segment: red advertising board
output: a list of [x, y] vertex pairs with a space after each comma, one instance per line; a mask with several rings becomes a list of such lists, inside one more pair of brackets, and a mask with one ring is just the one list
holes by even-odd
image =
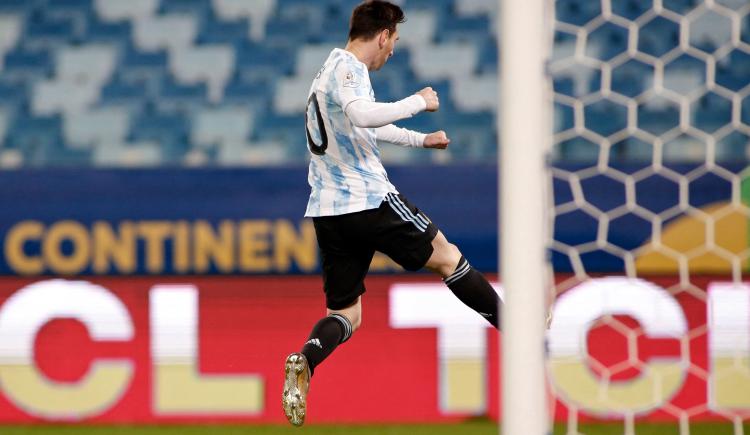
[[[0, 280], [0, 423], [79, 421], [90, 423], [246, 422], [284, 422], [280, 406], [283, 357], [301, 347], [311, 327], [325, 312], [319, 277], [189, 277], [151, 278], [93, 278], [87, 281], [11, 279]], [[310, 390], [309, 423], [420, 422], [451, 421], [478, 414], [498, 418], [499, 335], [457, 302], [437, 279], [426, 275], [368, 277], [362, 328], [317, 369]], [[740, 356], [727, 363], [720, 351], [729, 339], [747, 337], [750, 331], [713, 336], [707, 314], [732, 302], [731, 298], [714, 303], [708, 298], [711, 278], [699, 281], [700, 292], [668, 292], [659, 287], [660, 279], [650, 286], [657, 310], [642, 315], [613, 307], [585, 329], [585, 353], [577, 359], [587, 370], [584, 381], [612, 390], [612, 401], [598, 402], [570, 385], [569, 356], [565, 357], [565, 303], [561, 302], [561, 323], [553, 323], [550, 338], [551, 361], [566, 362], [550, 371], [552, 389], [559, 395], [554, 414], [564, 420], [573, 404], [581, 417], [613, 417], [631, 411], [649, 420], [674, 420], [684, 413], [691, 419], [714, 419], [736, 414], [746, 416], [750, 394], [743, 393], [749, 355], [739, 345]], [[750, 315], [750, 303], [725, 315], [740, 326]], [[673, 319], [680, 337], [666, 337], [660, 332], [669, 331], [669, 307], [680, 309]], [[750, 294], [739, 287], [733, 304]], [[612, 405], [616, 411], [602, 413], [597, 406]], [[726, 364], [740, 365], [736, 373], [724, 370]], [[723, 378], [731, 380], [736, 391], [721, 384]]]

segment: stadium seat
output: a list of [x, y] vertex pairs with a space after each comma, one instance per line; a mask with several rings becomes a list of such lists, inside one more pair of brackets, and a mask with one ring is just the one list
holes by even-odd
[[22, 30], [22, 21], [20, 17], [15, 15], [0, 15], [0, 71], [2, 71], [3, 64], [2, 59], [5, 53], [10, 51], [17, 46]]
[[34, 6], [33, 2], [26, 0], [4, 0], [0, 2], [0, 12], [7, 13], [11, 13], [24, 15], [28, 13], [33, 10]]
[[426, 48], [434, 40], [438, 19], [435, 12], [431, 10], [406, 10], [407, 22], [399, 27], [400, 40], [397, 44], [397, 47], [406, 47], [413, 51], [418, 51]]
[[169, 58], [170, 73], [178, 80], [184, 83], [192, 84], [203, 82], [207, 84], [209, 101], [213, 103], [219, 102], [226, 84], [233, 75], [235, 64], [235, 54], [230, 46], [220, 45], [204, 45], [198, 47], [179, 50], [172, 53]]
[[243, 18], [228, 20], [221, 20], [215, 16], [211, 9], [202, 24], [198, 35], [197, 42], [199, 45], [208, 44], [220, 44], [233, 45], [237, 41], [241, 41], [250, 38], [250, 23], [247, 19]]
[[273, 81], [282, 76], [293, 75], [296, 57], [294, 52], [285, 47], [274, 47], [263, 44], [259, 44], [249, 41], [242, 41], [235, 44], [236, 66], [238, 74], [248, 81], [261, 80]]
[[27, 21], [25, 32], [25, 37], [22, 43], [24, 48], [28, 50], [45, 50], [56, 49], [70, 42], [78, 42], [79, 40], [73, 21], [70, 19], [52, 19], [48, 20], [38, 14], [33, 14]]
[[62, 143], [61, 134], [61, 128], [62, 122], [60, 116], [30, 116], [27, 114], [16, 116], [7, 134], [6, 143], [7, 148], [19, 150], [22, 155], [25, 162], [45, 163], [50, 157], [46, 155], [45, 151], [57, 147]]
[[165, 76], [160, 85], [158, 96], [151, 102], [159, 112], [173, 114], [177, 113], [184, 114], [204, 107], [208, 102], [208, 86], [204, 83], [187, 84], [176, 81], [171, 76]]
[[451, 96], [458, 110], [470, 112], [485, 111], [493, 111], [497, 109], [498, 105], [498, 78], [496, 74], [487, 74], [480, 76], [474, 76], [458, 80], [454, 80], [451, 84]]
[[111, 143], [96, 147], [93, 153], [92, 160], [94, 165], [106, 167], [142, 167], [157, 166], [163, 163], [162, 152], [158, 142], [142, 141], [144, 142], [126, 143]]
[[257, 113], [264, 111], [271, 104], [272, 88], [267, 82], [261, 80], [257, 81], [245, 81], [242, 76], [236, 75], [225, 88], [222, 102], [226, 105], [237, 105], [249, 107]]
[[126, 109], [129, 113], [134, 114], [141, 112], [149, 99], [149, 89], [140, 83], [127, 82], [120, 79], [116, 79], [102, 88], [100, 99], [98, 107], [116, 107]]
[[436, 35], [439, 42], [464, 42], [479, 43], [486, 39], [490, 32], [490, 17], [485, 15], [467, 16], [469, 17], [457, 16], [443, 15], [438, 25], [440, 31]]
[[0, 148], [2, 148], [5, 141], [7, 131], [11, 123], [11, 112], [8, 110], [0, 110]]
[[161, 0], [159, 13], [163, 14], [180, 13], [189, 13], [196, 17], [204, 17], [212, 9], [211, 0]]
[[48, 51], [20, 51], [17, 49], [6, 54], [4, 63], [3, 76], [6, 80], [13, 81], [28, 81], [51, 76], [52, 64]]
[[252, 113], [248, 108], [239, 106], [225, 106], [220, 108], [210, 109], [204, 109], [197, 112], [193, 116], [190, 140], [194, 146], [203, 147], [211, 146], [217, 144], [240, 143], [247, 140], [250, 136], [253, 127], [252, 122]]
[[77, 112], [65, 115], [63, 129], [64, 138], [71, 147], [82, 148], [90, 148], [98, 144], [121, 143], [126, 137], [130, 127], [129, 123], [130, 115], [127, 110], [119, 108], [105, 108], [82, 112]]
[[298, 153], [292, 153], [284, 143], [272, 141], [257, 141], [253, 142], [237, 141], [230, 141], [220, 144], [216, 158], [216, 162], [220, 165], [225, 166], [258, 166], [279, 165], [297, 162], [300, 155], [305, 155], [305, 149], [301, 147]]
[[61, 81], [80, 83], [85, 83], [100, 87], [105, 83], [109, 81], [116, 67], [116, 52], [110, 47], [106, 45], [81, 45], [83, 46], [65, 47], [57, 52], [56, 78]]
[[412, 51], [412, 67], [419, 78], [423, 80], [437, 80], [466, 77], [471, 75], [475, 70], [478, 63], [478, 51], [476, 45], [469, 43], [448, 43], [425, 46], [422, 50]]
[[129, 20], [134, 21], [143, 19], [153, 16], [158, 9], [159, 4], [159, 0], [130, 0], [126, 1], [120, 0], [95, 0], [94, 7], [98, 15], [105, 21], [116, 21]]
[[192, 44], [196, 40], [198, 29], [198, 25], [195, 18], [188, 14], [171, 14], [138, 19], [134, 24], [133, 40], [138, 48], [145, 51], [155, 51], [165, 49], [172, 51], [183, 49]]
[[278, 80], [274, 95], [273, 110], [280, 114], [286, 115], [301, 114], [305, 112], [307, 102], [307, 98], [311, 85], [311, 78], [303, 75], [302, 77], [286, 78]]
[[27, 103], [28, 96], [27, 93], [27, 86], [23, 83], [20, 84], [0, 81], [0, 107], [4, 107], [8, 110], [13, 110], [23, 106]]
[[492, 17], [496, 16], [498, 9], [498, 2], [495, 0], [455, 0], [455, 9], [458, 14], [463, 16], [488, 15]]
[[31, 109], [34, 114], [44, 116], [86, 110], [98, 101], [100, 93], [100, 88], [87, 83], [82, 84], [71, 82], [53, 80], [51, 81], [43, 81], [36, 84], [33, 89], [31, 105]]
[[212, 2], [216, 15], [224, 20], [231, 21], [243, 18], [249, 18], [251, 27], [251, 36], [254, 41], [259, 41], [263, 39], [265, 35], [266, 23], [276, 10], [277, 0], [254, 0], [250, 1], [244, 0], [214, 0]]
[[297, 57], [295, 70], [295, 74], [297, 77], [304, 78], [311, 82], [313, 77], [317, 74], [333, 49], [337, 46], [333, 44], [319, 44], [317, 45], [305, 45], [301, 47], [297, 53]]
[[91, 18], [88, 23], [84, 40], [91, 44], [105, 43], [116, 47], [121, 50], [129, 45], [132, 35], [132, 24], [130, 21], [108, 22], [102, 21], [97, 18]]

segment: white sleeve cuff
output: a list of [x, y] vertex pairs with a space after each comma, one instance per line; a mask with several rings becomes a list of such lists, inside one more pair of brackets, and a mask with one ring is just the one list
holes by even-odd
[[377, 139], [383, 141], [406, 147], [423, 147], [425, 139], [427, 135], [422, 133], [398, 127], [392, 124], [376, 128], [376, 133]]

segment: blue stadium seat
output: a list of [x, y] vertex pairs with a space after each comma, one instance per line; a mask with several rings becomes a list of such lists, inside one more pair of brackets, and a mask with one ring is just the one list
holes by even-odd
[[207, 91], [207, 87], [205, 83], [193, 84], [183, 84], [176, 81], [169, 77], [165, 77], [161, 83], [159, 94], [154, 103], [159, 111], [164, 112], [184, 112], [207, 105], [208, 100]]
[[486, 73], [497, 72], [499, 66], [499, 62], [497, 40], [494, 36], [490, 35], [479, 42], [480, 46], [478, 64], [477, 68], [479, 73]]
[[441, 16], [437, 27], [441, 30], [436, 33], [438, 42], [459, 41], [466, 41], [478, 43], [482, 42], [491, 34], [490, 27], [490, 17], [483, 15], [464, 17], [458, 16], [446, 15]]
[[36, 6], [36, 2], [32, 0], [2, 0], [0, 3], [0, 12], [4, 13], [7, 12], [23, 14], [27, 14], [31, 12]]
[[36, 78], [47, 77], [51, 75], [52, 71], [52, 60], [50, 54], [46, 51], [42, 50], [38, 51], [24, 51], [18, 49], [9, 53], [5, 57], [4, 68], [2, 73], [5, 78], [13, 80], [31, 80]]
[[15, 119], [13, 124], [10, 129], [6, 143], [7, 148], [20, 150], [24, 157], [24, 161], [39, 165], [49, 163], [53, 156], [48, 155], [50, 150], [59, 149], [63, 143], [62, 138], [62, 120], [60, 116], [44, 117], [34, 117], [27, 114], [20, 114]]
[[280, 76], [285, 76], [292, 75], [294, 71], [295, 61], [295, 52], [291, 51], [288, 47], [259, 43], [255, 43], [247, 40], [243, 40], [235, 44], [236, 62], [236, 69], [240, 75], [247, 77], [254, 78], [274, 79]]
[[197, 16], [204, 16], [212, 10], [211, 0], [161, 0], [160, 7], [160, 13], [191, 13]]
[[16, 110], [24, 105], [28, 100], [28, 95], [26, 85], [22, 83], [16, 83], [0, 81], [0, 107]]
[[38, 14], [33, 14], [27, 22], [25, 37], [23, 41], [23, 46], [31, 49], [48, 48], [54, 49], [68, 43], [80, 42], [80, 38], [76, 35], [76, 31], [74, 23], [72, 19], [46, 19], [42, 16]]
[[273, 87], [264, 81], [244, 81], [241, 76], [236, 76], [226, 85], [222, 102], [229, 105], [243, 105], [257, 108], [263, 111], [271, 104], [272, 92]]
[[123, 48], [128, 46], [132, 35], [132, 23], [128, 21], [114, 22], [103, 22], [94, 16], [89, 19], [84, 39], [90, 43], [103, 43], [112, 44]]
[[219, 20], [212, 12], [207, 15], [200, 29], [197, 40], [197, 44], [233, 44], [237, 41], [248, 40], [250, 29], [250, 22], [244, 19], [233, 21], [227, 21]]
[[123, 107], [129, 110], [132, 114], [141, 113], [149, 98], [149, 90], [141, 84], [128, 82], [117, 79], [112, 82], [104, 86], [101, 92], [100, 106], [114, 106]]
[[189, 134], [188, 121], [184, 116], [177, 114], [162, 114], [148, 109], [132, 121], [132, 127], [129, 141], [134, 142], [143, 142], [154, 141], [158, 143], [173, 156], [179, 155], [189, 148], [189, 144], [188, 140]]

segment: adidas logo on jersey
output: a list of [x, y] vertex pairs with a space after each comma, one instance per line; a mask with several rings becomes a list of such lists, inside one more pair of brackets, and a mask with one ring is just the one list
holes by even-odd
[[304, 344], [312, 344], [322, 349], [322, 345], [318, 338], [314, 338], [309, 340]]

